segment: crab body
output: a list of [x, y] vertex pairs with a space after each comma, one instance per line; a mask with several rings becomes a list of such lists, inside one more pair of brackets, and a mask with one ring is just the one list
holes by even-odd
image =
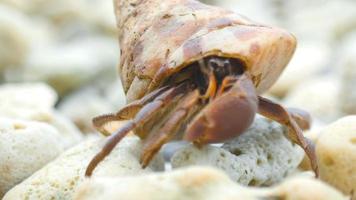
[[[115, 8], [119, 30], [119, 36], [121, 51], [121, 58], [119, 70], [128, 101], [128, 105], [116, 113], [96, 117], [93, 121], [98, 130], [107, 135], [111, 135], [100, 153], [98, 153], [88, 166], [86, 175], [91, 175], [96, 166], [115, 146], [131, 130], [143, 140], [144, 146], [141, 158], [142, 167], [147, 166], [152, 158], [164, 144], [174, 139], [183, 139], [193, 142], [198, 147], [210, 143], [223, 142], [242, 134], [252, 123], [256, 112], [289, 127], [289, 138], [302, 147], [309, 157], [316, 172], [317, 168], [313, 147], [311, 143], [302, 136], [302, 128], [309, 128], [308, 114], [298, 109], [288, 110], [278, 104], [259, 96], [274, 84], [292, 56], [296, 46], [296, 41], [294, 36], [282, 29], [269, 27], [253, 22], [242, 16], [220, 8], [206, 5], [193, 0], [115, 0]], [[107, 123], [118, 120], [129, 120], [126, 124], [113, 134], [106, 129]]]

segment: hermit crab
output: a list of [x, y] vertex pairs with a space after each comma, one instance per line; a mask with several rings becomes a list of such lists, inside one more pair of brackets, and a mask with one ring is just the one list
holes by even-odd
[[90, 176], [96, 167], [131, 130], [143, 140], [143, 149], [140, 162], [144, 168], [165, 143], [175, 139], [182, 139], [193, 142], [197, 147], [211, 143], [220, 143], [240, 135], [251, 125], [257, 113], [288, 127], [290, 139], [303, 148], [310, 160], [313, 170], [318, 173], [313, 144], [303, 136], [302, 130], [309, 127], [309, 115], [300, 109], [286, 109], [280, 105], [260, 96], [273, 85], [291, 58], [296, 47], [296, 38], [284, 30], [256, 23], [240, 15], [224, 9], [204, 4], [194, 0], [116, 0], [114, 4], [118, 27], [121, 52], [119, 71], [129, 104], [116, 113], [100, 116], [93, 119], [94, 126], [102, 133], [108, 135], [106, 125], [113, 121], [128, 120], [126, 124], [110, 135], [105, 145], [89, 164], [86, 171], [86, 176]]

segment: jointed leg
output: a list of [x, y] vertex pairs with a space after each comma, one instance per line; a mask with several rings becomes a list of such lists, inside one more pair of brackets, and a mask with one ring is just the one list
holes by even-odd
[[187, 118], [195, 108], [197, 108], [197, 104], [200, 95], [198, 90], [195, 90], [185, 97], [184, 98], [165, 123], [163, 127], [155, 134], [150, 135], [144, 142], [143, 152], [141, 156], [141, 163], [144, 168], [149, 164], [155, 154], [160, 150], [162, 146], [173, 138], [182, 124]]
[[90, 177], [92, 173], [96, 167], [114, 148], [128, 133], [139, 125], [143, 124], [149, 120], [152, 116], [164, 106], [170, 103], [174, 98], [178, 96], [186, 90], [187, 86], [186, 84], [182, 84], [165, 92], [159, 96], [153, 101], [144, 106], [137, 114], [134, 119], [133, 119], [128, 122], [122, 127], [114, 134], [109, 137], [106, 143], [100, 152], [92, 159], [87, 168], [85, 175]]
[[288, 135], [291, 140], [299, 145], [303, 148], [310, 160], [313, 169], [318, 177], [318, 167], [316, 159], [314, 144], [309, 140], [303, 136], [302, 130], [292, 116], [287, 110], [280, 105], [260, 96], [259, 98], [259, 105], [258, 112], [262, 115], [288, 127], [289, 129], [289, 133]]
[[168, 90], [168, 87], [163, 87], [161, 88], [156, 90], [145, 96], [141, 99], [135, 101], [129, 104], [120, 110], [116, 113], [112, 113], [103, 115], [96, 117], [92, 120], [94, 127], [100, 132], [105, 135], [109, 135], [112, 133], [110, 133], [105, 129], [105, 125], [113, 121], [117, 121], [126, 120], [132, 119], [140, 110], [143, 106], [152, 101], [164, 92]]

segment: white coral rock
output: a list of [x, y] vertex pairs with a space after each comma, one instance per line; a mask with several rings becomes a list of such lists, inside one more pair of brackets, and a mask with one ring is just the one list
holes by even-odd
[[4, 84], [0, 86], [0, 116], [18, 119], [31, 120], [43, 122], [47, 123], [53, 126], [58, 130], [62, 137], [58, 142], [62, 143], [67, 148], [77, 143], [82, 139], [82, 135], [72, 122], [54, 110], [54, 106], [58, 98], [56, 92], [46, 84], [42, 83], [14, 83], [10, 84]]
[[298, 146], [290, 142], [287, 138], [287, 129], [276, 123], [263, 118], [257, 118], [251, 127], [242, 135], [225, 144], [221, 148], [207, 145], [200, 150], [191, 145], [178, 151], [172, 158], [172, 164], [173, 168], [183, 167], [193, 165], [206, 165], [216, 167], [225, 171], [234, 181], [244, 185], [271, 185], [281, 180], [291, 172], [296, 169], [298, 165], [302, 160], [304, 154], [302, 149]]
[[356, 115], [348, 116], [340, 119], [326, 127], [322, 130], [316, 144], [316, 150], [320, 172], [320, 178], [330, 184], [349, 195], [354, 195], [353, 198], [356, 198], [356, 125]]
[[272, 188], [258, 189], [254, 189], [240, 186], [231, 181], [222, 171], [206, 167], [191, 167], [164, 173], [147, 175], [136, 177], [102, 178], [97, 178], [88, 180], [79, 187], [74, 199], [79, 200], [94, 200], [98, 199], [113, 200], [124, 200], [149, 199], [159, 200], [176, 199], [195, 200], [199, 199], [210, 200], [252, 200], [271, 199], [300, 200], [348, 200], [341, 193], [329, 186], [319, 181], [304, 177], [299, 177], [290, 179], [278, 186]]
[[99, 75], [108, 71], [112, 74], [115, 74], [114, 70], [116, 64], [118, 47], [113, 39], [101, 37], [85, 37], [66, 44], [62, 44], [57, 46], [45, 46], [35, 49], [31, 53], [23, 69], [16, 74], [18, 76], [14, 79], [25, 81], [41, 81], [46, 82], [50, 85], [55, 88], [58, 93], [62, 96], [96, 79]]
[[53, 127], [44, 123], [29, 121], [17, 120], [0, 117], [0, 198], [4, 195], [6, 191], [26, 178], [52, 160], [60, 154], [65, 149], [61, 141], [61, 136], [57, 130]]
[[313, 118], [317, 122], [331, 122], [338, 118], [342, 113], [339, 108], [339, 104], [340, 84], [339, 80], [333, 76], [322, 76], [305, 82], [301, 84], [288, 94], [284, 100], [286, 105], [293, 107], [302, 108], [310, 113]]
[[[73, 194], [80, 183], [85, 180], [84, 173], [89, 162], [100, 150], [104, 141], [101, 139], [90, 139], [90, 140], [82, 143], [68, 150], [55, 160], [34, 174], [26, 180], [12, 189], [5, 195], [4, 200], [21, 199], [72, 199]], [[111, 177], [120, 176], [140, 175], [146, 173], [163, 170], [164, 166], [163, 157], [158, 154], [156, 157], [147, 168], [143, 169], [139, 161], [142, 145], [141, 140], [135, 136], [130, 136], [122, 140], [119, 144], [103, 162], [99, 164], [93, 174], [93, 177], [103, 177], [107, 176]]]

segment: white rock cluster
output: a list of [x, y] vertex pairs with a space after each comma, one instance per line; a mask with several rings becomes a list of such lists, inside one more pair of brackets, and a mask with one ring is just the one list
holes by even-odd
[[54, 105], [57, 100], [57, 95], [54, 90], [47, 85], [42, 83], [19, 83], [17, 84], [4, 84], [0, 86], [0, 198], [4, 195], [7, 190], [19, 183], [38, 170], [55, 158], [66, 149], [77, 143], [82, 139], [82, 135], [72, 122], [55, 111]]
[[[91, 139], [85, 142], [81, 143], [64, 153], [54, 161], [50, 163], [23, 182], [12, 189], [5, 195], [4, 200], [31, 199], [71, 199], [79, 184], [85, 180], [84, 172], [89, 162], [99, 150], [100, 151], [101, 145], [104, 141], [100, 139]], [[143, 170], [139, 162], [139, 157], [142, 145], [140, 140], [134, 136], [129, 136], [122, 141], [118, 146], [97, 168], [94, 172], [93, 177], [104, 177], [127, 176], [137, 176], [155, 171], [162, 171], [164, 168], [164, 163], [163, 158], [159, 155], [151, 162], [150, 166], [144, 169]]]
[[302, 159], [304, 154], [302, 149], [298, 146], [290, 142], [287, 137], [287, 129], [280, 125], [261, 117], [256, 119], [252, 126], [242, 135], [224, 144], [221, 148], [207, 145], [200, 150], [193, 146], [189, 146], [178, 151], [172, 158], [172, 164], [173, 168], [178, 168], [197, 165], [204, 165], [216, 167], [226, 172], [232, 180], [243, 185], [255, 186], [270, 185], [277, 183], [297, 168]]
[[232, 199], [239, 200], [281, 199], [292, 200], [346, 200], [347, 198], [339, 192], [331, 187], [317, 180], [304, 177], [297, 177], [287, 180], [281, 184], [271, 188], [265, 189], [254, 189], [240, 186], [231, 181], [222, 171], [207, 167], [191, 167], [166, 173], [147, 175], [138, 177], [108, 178], [97, 178], [87, 181], [81, 185], [76, 194], [74, 199], [79, 200], [93, 200], [97, 199], [116, 200], [147, 199], [163, 200], [170, 199], [181, 199], [194, 200], [198, 199], [211, 200], [228, 200]]

